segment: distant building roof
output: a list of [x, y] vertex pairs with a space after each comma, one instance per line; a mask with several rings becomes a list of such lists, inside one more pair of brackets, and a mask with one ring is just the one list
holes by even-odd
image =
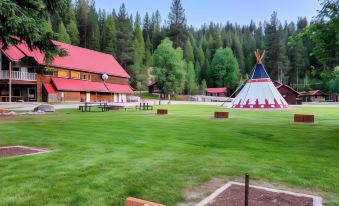
[[226, 93], [227, 92], [227, 88], [225, 87], [221, 88], [206, 88], [205, 91], [209, 93]]
[[307, 91], [300, 92], [300, 96], [317, 96], [315, 95], [320, 96], [324, 96], [328, 95], [320, 90], [310, 90], [312, 91], [309, 91], [305, 92]]
[[157, 82], [151, 82], [151, 83], [147, 85], [149, 86], [153, 86], [157, 84]]
[[278, 90], [283, 87], [287, 88], [289, 90], [294, 93], [298, 95], [300, 95], [300, 93], [295, 90], [291, 87], [287, 85], [281, 83], [277, 81], [273, 82], [274, 85]]
[[[54, 44], [63, 49], [67, 51], [68, 55], [63, 57], [57, 56], [53, 60], [50, 65], [56, 67], [68, 69], [88, 72], [102, 74], [106, 74], [114, 76], [129, 78], [129, 76], [127, 73], [112, 55], [103, 53], [80, 47], [71, 45], [56, 41], [53, 41]], [[41, 65], [45, 65], [44, 61], [45, 55], [38, 49], [30, 50], [26, 43], [20, 43], [15, 46], [10, 45], [6, 50], [1, 49], [2, 52], [12, 61], [17, 61], [21, 59], [26, 56], [34, 58], [37, 63]], [[1, 41], [0, 43], [0, 48], [2, 47]]]

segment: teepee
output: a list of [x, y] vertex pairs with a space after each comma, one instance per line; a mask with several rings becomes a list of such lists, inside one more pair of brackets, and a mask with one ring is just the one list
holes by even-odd
[[262, 61], [265, 51], [261, 55], [258, 50], [255, 53], [257, 62], [247, 81], [245, 85], [239, 93], [234, 99], [231, 103], [229, 107], [231, 108], [244, 109], [287, 109], [288, 105], [284, 98], [281, 95], [272, 82], [262, 63]]

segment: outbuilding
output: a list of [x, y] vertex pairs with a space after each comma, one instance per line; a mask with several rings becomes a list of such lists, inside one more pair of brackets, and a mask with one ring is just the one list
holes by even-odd
[[320, 90], [311, 90], [313, 91], [301, 92], [300, 91], [300, 96], [298, 97], [302, 98], [303, 102], [325, 102], [328, 95], [322, 91]]
[[285, 99], [288, 104], [292, 105], [296, 105], [297, 103], [298, 96], [301, 94], [295, 90], [291, 87], [289, 86], [276, 81], [275, 80], [274, 84], [277, 89], [284, 99]]
[[227, 93], [227, 88], [225, 87], [221, 87], [223, 88], [206, 88], [205, 90], [205, 94], [206, 96], [210, 96], [225, 97]]

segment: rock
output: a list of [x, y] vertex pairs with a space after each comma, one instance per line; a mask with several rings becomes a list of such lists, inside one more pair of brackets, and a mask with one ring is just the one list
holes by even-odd
[[38, 111], [43, 112], [55, 112], [55, 110], [54, 106], [45, 104], [43, 105], [39, 105], [39, 106], [34, 108], [34, 112], [40, 112]]
[[16, 112], [10, 111], [12, 112], [6, 113], [10, 116], [16, 116]]

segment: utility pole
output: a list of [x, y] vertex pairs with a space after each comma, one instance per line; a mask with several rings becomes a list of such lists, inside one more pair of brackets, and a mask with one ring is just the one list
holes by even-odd
[[9, 61], [9, 102], [12, 102], [12, 63], [13, 62]]
[[298, 72], [299, 68], [297, 66], [297, 86], [296, 87], [297, 91], [299, 91], [298, 86], [299, 88], [299, 70]]

